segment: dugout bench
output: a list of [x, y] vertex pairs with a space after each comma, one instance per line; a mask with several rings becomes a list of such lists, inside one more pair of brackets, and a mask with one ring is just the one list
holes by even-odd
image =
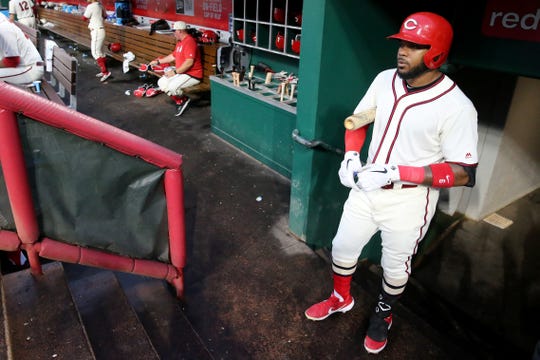
[[[60, 47], [56, 46], [53, 50], [52, 59], [52, 71], [49, 76], [46, 72], [41, 80], [40, 91], [38, 94], [35, 87], [28, 87], [29, 90], [54, 102], [63, 105], [67, 105], [76, 110], [77, 104], [76, 92], [77, 86], [77, 73], [78, 63], [76, 58], [72, 56]], [[44, 44], [41, 40], [39, 30], [34, 29], [17, 22], [14, 23], [20, 28], [36, 47], [42, 56], [45, 52], [44, 48]], [[64, 99], [67, 98], [67, 104]]]
[[[150, 36], [149, 29], [145, 29], [105, 22], [106, 39], [104, 44], [120, 43], [122, 47], [121, 51], [116, 53], [107, 50], [105, 54], [121, 62], [124, 61], [123, 53], [132, 52], [135, 56], [135, 60], [130, 62], [130, 66], [138, 69], [141, 64], [146, 64], [157, 58], [172, 52], [176, 44], [176, 40], [172, 34], [160, 34], [155, 32]], [[78, 14], [74, 15], [56, 10], [40, 7], [38, 11], [40, 19], [46, 19], [46, 24], [40, 24], [40, 28], [68, 39], [86, 47], [90, 48], [91, 40], [87, 22], [82, 20], [82, 15]], [[186, 93], [210, 92], [210, 81], [209, 77], [215, 73], [217, 50], [223, 44], [199, 44], [203, 68], [203, 80], [197, 85], [184, 89]], [[151, 74], [158, 77], [162, 74], [151, 72]]]

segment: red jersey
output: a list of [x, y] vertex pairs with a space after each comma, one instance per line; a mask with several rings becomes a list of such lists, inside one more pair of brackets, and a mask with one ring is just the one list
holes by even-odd
[[203, 78], [203, 67], [201, 62], [201, 58], [199, 49], [195, 39], [192, 36], [188, 35], [183, 40], [178, 42], [173, 53], [175, 58], [175, 62], [176, 68], [183, 64], [186, 59], [194, 59], [193, 66], [185, 73], [195, 78], [202, 80]]

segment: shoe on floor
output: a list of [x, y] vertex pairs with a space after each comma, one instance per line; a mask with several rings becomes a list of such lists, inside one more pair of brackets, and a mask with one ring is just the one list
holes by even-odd
[[99, 78], [103, 77], [103, 73], [99, 72], [101, 73], [97, 73], [95, 76], [98, 78]]
[[181, 116], [186, 109], [191, 100], [190, 98], [186, 97], [185, 96], [182, 100], [181, 104], [178, 105], [178, 109], [176, 114], [174, 115], [177, 116]]
[[350, 295], [344, 300], [338, 293], [334, 291], [328, 299], [313, 305], [305, 311], [305, 315], [308, 319], [317, 321], [325, 319], [332, 314], [338, 312], [344, 313], [350, 310], [354, 305], [354, 299]]
[[368, 328], [367, 334], [364, 340], [364, 346], [367, 352], [372, 354], [376, 354], [380, 352], [384, 349], [387, 344], [387, 340], [388, 332], [392, 324], [392, 314], [384, 318], [383, 319], [375, 314], [370, 318], [370, 324]]
[[100, 81], [103, 82], [107, 80], [112, 74], [110, 71], [106, 73], [105, 73], [101, 76]]
[[145, 96], [148, 97], [153, 97], [162, 93], [162, 92], [159, 88], [151, 86], [146, 91]]
[[146, 93], [150, 86], [149, 84], [143, 84], [143, 85], [139, 87], [133, 92], [134, 96], [139, 97], [143, 97]]

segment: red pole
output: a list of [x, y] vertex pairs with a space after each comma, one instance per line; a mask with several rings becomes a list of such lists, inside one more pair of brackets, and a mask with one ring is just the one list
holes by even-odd
[[186, 263], [185, 227], [184, 197], [183, 178], [182, 173], [180, 169], [168, 169], [165, 173], [164, 182], [167, 205], [168, 224], [169, 234], [169, 248], [171, 264], [177, 269], [179, 276], [171, 281], [172, 285], [176, 288], [178, 298], [183, 298], [184, 284], [183, 269]]
[[[39, 235], [39, 231], [29, 184], [16, 116], [13, 112], [4, 109], [0, 109], [0, 161], [5, 181], [10, 204], [19, 238], [23, 244], [32, 244], [38, 240]], [[34, 275], [42, 274], [41, 266], [34, 249], [30, 246], [28, 249], [30, 266]]]

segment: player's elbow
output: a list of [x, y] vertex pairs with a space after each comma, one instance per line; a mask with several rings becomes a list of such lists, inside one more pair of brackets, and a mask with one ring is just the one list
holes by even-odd
[[476, 182], [476, 166], [462, 166], [463, 171], [465, 176], [464, 175], [465, 180], [463, 186], [470, 187], [474, 187]]
[[184, 63], [184, 65], [188, 68], [186, 69], [190, 69], [193, 65], [194, 63], [194, 59], [186, 59]]

